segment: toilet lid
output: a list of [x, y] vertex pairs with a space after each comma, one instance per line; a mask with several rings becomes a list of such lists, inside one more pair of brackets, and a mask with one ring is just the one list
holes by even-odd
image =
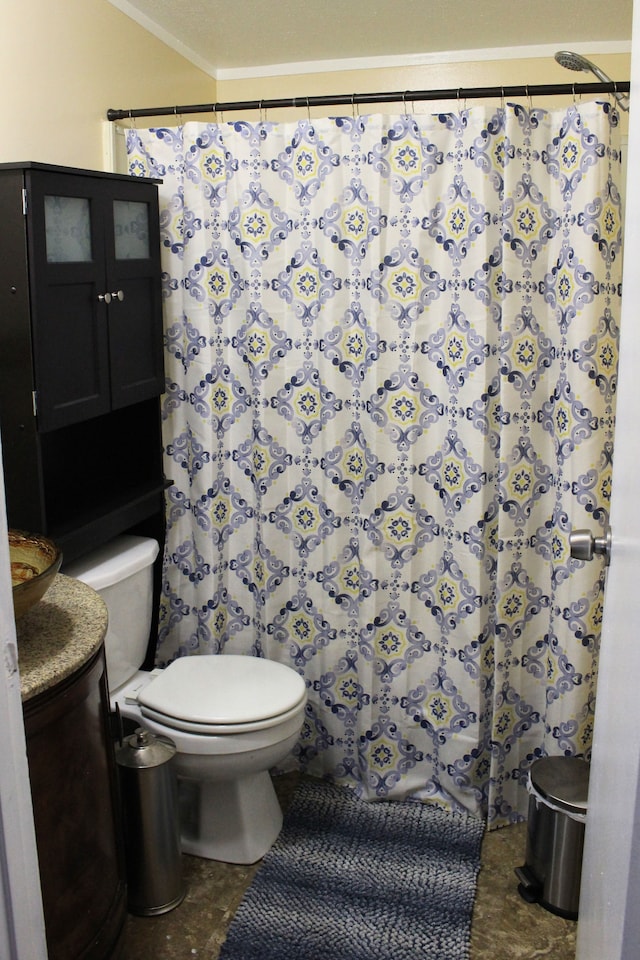
[[139, 693], [138, 700], [141, 706], [149, 708], [157, 715], [198, 724], [230, 726], [264, 721], [281, 715], [296, 707], [306, 695], [305, 680], [291, 668], [277, 662], [251, 656], [225, 655], [188, 656], [175, 660]]

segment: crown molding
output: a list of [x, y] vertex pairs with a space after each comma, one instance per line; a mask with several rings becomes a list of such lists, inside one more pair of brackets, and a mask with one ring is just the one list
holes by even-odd
[[108, 0], [109, 3], [140, 26], [212, 78], [217, 79], [215, 66], [195, 51], [181, 42], [169, 32], [135, 7], [129, 0]]
[[537, 58], [552, 59], [558, 50], [569, 48], [577, 53], [596, 55], [631, 54], [631, 41], [596, 41], [589, 43], [573, 43], [565, 41], [552, 44], [462, 50], [350, 59], [295, 62], [252, 67], [222, 68], [215, 70], [215, 79], [223, 81], [295, 75], [378, 69], [395, 69], [403, 67], [416, 67], [452, 63], [518, 60]]

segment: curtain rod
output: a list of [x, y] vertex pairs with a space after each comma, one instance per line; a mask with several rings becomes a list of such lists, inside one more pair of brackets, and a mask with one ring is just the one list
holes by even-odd
[[563, 83], [540, 85], [521, 85], [406, 91], [328, 95], [183, 105], [133, 109], [107, 109], [107, 119], [111, 121], [160, 116], [179, 116], [188, 114], [217, 113], [254, 110], [263, 111], [281, 108], [309, 108], [323, 106], [346, 106], [352, 108], [361, 104], [446, 100], [455, 100], [550, 96], [608, 93], [613, 95], [630, 92], [629, 81], [604, 83], [598, 81], [578, 84]]

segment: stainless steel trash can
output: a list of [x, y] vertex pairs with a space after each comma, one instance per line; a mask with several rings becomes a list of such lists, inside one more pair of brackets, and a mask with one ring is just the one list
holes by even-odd
[[530, 793], [525, 864], [515, 871], [520, 882], [518, 888], [522, 897], [529, 902], [536, 902], [553, 913], [568, 919], [577, 919], [578, 912], [589, 777], [589, 766], [583, 759], [566, 757], [550, 757], [536, 761], [531, 767], [528, 786]]
[[129, 911], [134, 914], [146, 916], [165, 913], [179, 905], [184, 898], [177, 802], [177, 783], [171, 762], [175, 752], [175, 745], [167, 739], [157, 737], [139, 727], [116, 752], [123, 812], [123, 816]]

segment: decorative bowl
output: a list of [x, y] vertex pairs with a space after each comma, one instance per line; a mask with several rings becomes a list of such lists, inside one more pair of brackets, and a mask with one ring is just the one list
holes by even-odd
[[54, 542], [42, 536], [15, 530], [9, 530], [9, 547], [14, 611], [16, 620], [22, 616], [43, 597], [51, 585], [62, 563], [62, 553]]

